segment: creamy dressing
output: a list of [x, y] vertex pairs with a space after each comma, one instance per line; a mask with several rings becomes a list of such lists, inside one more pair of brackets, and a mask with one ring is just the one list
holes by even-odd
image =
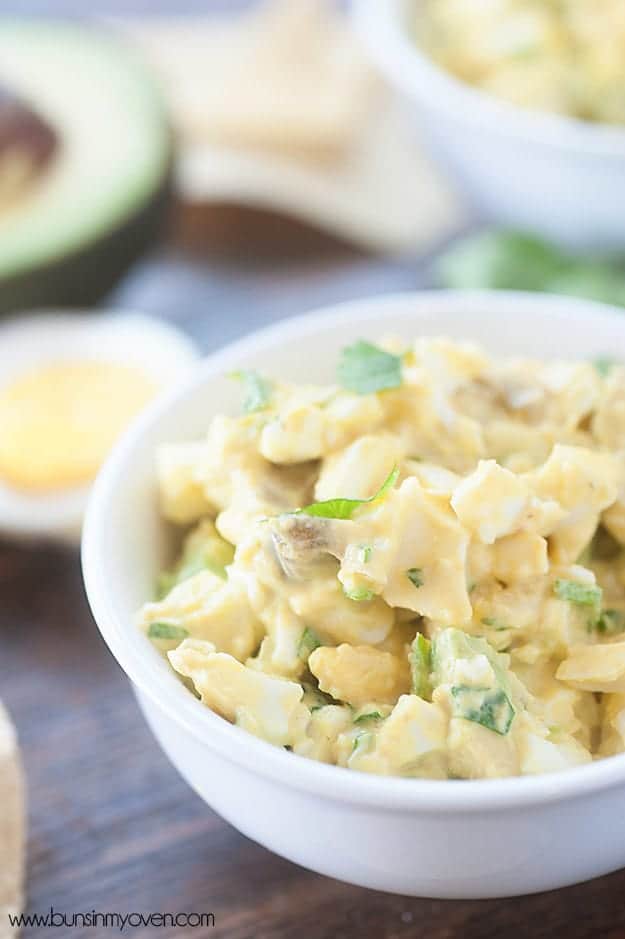
[[409, 346], [391, 340], [376, 347], [356, 343], [339, 370], [339, 384], [322, 389], [251, 377], [255, 391], [241, 417], [214, 417], [204, 440], [164, 447], [157, 460], [163, 516], [188, 531], [178, 561], [162, 580], [162, 597], [143, 606], [138, 622], [207, 706], [258, 736], [314, 759], [372, 773], [439, 778], [482, 778], [554, 771], [625, 750], [625, 436], [616, 434], [625, 394], [625, 368], [615, 366], [604, 376], [592, 364], [491, 359], [472, 345], [422, 337]]
[[553, 3], [542, 0], [500, 0], [494, 3], [478, 3], [473, 0], [426, 0], [415, 17], [415, 33], [417, 40], [438, 63], [458, 77], [486, 91], [524, 107], [557, 112], [588, 120], [617, 124], [625, 123], [625, 7], [620, 0], [559, 0]]

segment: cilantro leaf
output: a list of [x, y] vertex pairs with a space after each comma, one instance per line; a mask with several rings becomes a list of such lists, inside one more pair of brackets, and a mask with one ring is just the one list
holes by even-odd
[[189, 636], [188, 630], [184, 628], [171, 623], [163, 622], [153, 622], [149, 625], [147, 634], [150, 639], [183, 639]]
[[344, 388], [357, 394], [368, 394], [399, 387], [402, 381], [401, 357], [388, 352], [366, 341], [360, 340], [352, 345], [343, 349], [338, 368], [338, 381]]
[[265, 409], [270, 403], [272, 395], [273, 387], [272, 383], [253, 370], [241, 370], [231, 373], [230, 377], [243, 382], [244, 392], [243, 409], [245, 413], [253, 413]]
[[491, 230], [460, 240], [444, 253], [437, 266], [438, 278], [445, 286], [459, 288], [483, 288], [536, 290], [590, 298], [625, 306], [625, 284], [623, 259], [611, 256], [583, 258], [561, 250], [548, 242], [522, 232], [506, 230]]
[[297, 510], [297, 512], [317, 517], [340, 519], [350, 519], [355, 511], [361, 506], [372, 503], [380, 499], [394, 486], [399, 474], [399, 469], [395, 466], [378, 491], [372, 496], [366, 499], [337, 498], [314, 503]]
[[547, 289], [552, 279], [559, 276], [567, 267], [567, 259], [563, 252], [546, 242], [521, 232], [502, 230], [488, 230], [459, 240], [443, 253], [437, 265], [439, 277], [445, 286], [469, 288], [491, 287], [497, 289], [511, 288], [533, 290]]

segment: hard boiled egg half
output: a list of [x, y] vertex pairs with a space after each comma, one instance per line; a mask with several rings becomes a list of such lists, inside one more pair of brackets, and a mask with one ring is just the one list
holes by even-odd
[[194, 343], [174, 326], [143, 315], [116, 313], [71, 313], [48, 313], [15, 319], [0, 326], [0, 534], [7, 536], [36, 537], [77, 541], [90, 486], [116, 440], [133, 418], [165, 387], [174, 382], [199, 355]]

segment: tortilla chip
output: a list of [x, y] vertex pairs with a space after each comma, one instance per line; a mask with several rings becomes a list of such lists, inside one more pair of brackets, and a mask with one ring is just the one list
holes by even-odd
[[319, 0], [274, 0], [241, 17], [159, 18], [154, 21], [124, 21], [118, 24], [139, 47], [160, 76], [179, 138], [176, 186], [184, 201], [193, 204], [231, 204], [272, 211], [296, 218], [370, 250], [402, 255], [421, 255], [463, 227], [468, 216], [464, 205], [431, 163], [395, 95], [372, 72], [346, 22], [333, 6]]

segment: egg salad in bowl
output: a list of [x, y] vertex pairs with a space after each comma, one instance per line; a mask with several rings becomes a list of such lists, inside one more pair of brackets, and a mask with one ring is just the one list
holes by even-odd
[[559, 0], [555, 2], [540, 0], [497, 0], [479, 4], [472, 0], [425, 0], [416, 9], [414, 19], [419, 43], [437, 63], [459, 78], [488, 92], [520, 106], [568, 115], [579, 119], [621, 125], [625, 123], [625, 7], [620, 0]]
[[625, 464], [619, 443], [625, 438], [625, 367], [604, 360], [590, 363], [488, 357], [478, 346], [423, 336], [408, 344], [399, 340], [357, 341], [342, 351], [335, 386], [290, 385], [252, 370], [235, 373], [244, 393], [241, 415], [213, 417], [204, 440], [161, 446], [156, 457], [162, 516], [181, 530], [180, 556], [159, 580], [158, 595], [141, 608], [138, 623], [204, 705], [258, 737], [312, 759], [374, 774], [441, 779], [501, 777], [552, 772], [625, 750]]

